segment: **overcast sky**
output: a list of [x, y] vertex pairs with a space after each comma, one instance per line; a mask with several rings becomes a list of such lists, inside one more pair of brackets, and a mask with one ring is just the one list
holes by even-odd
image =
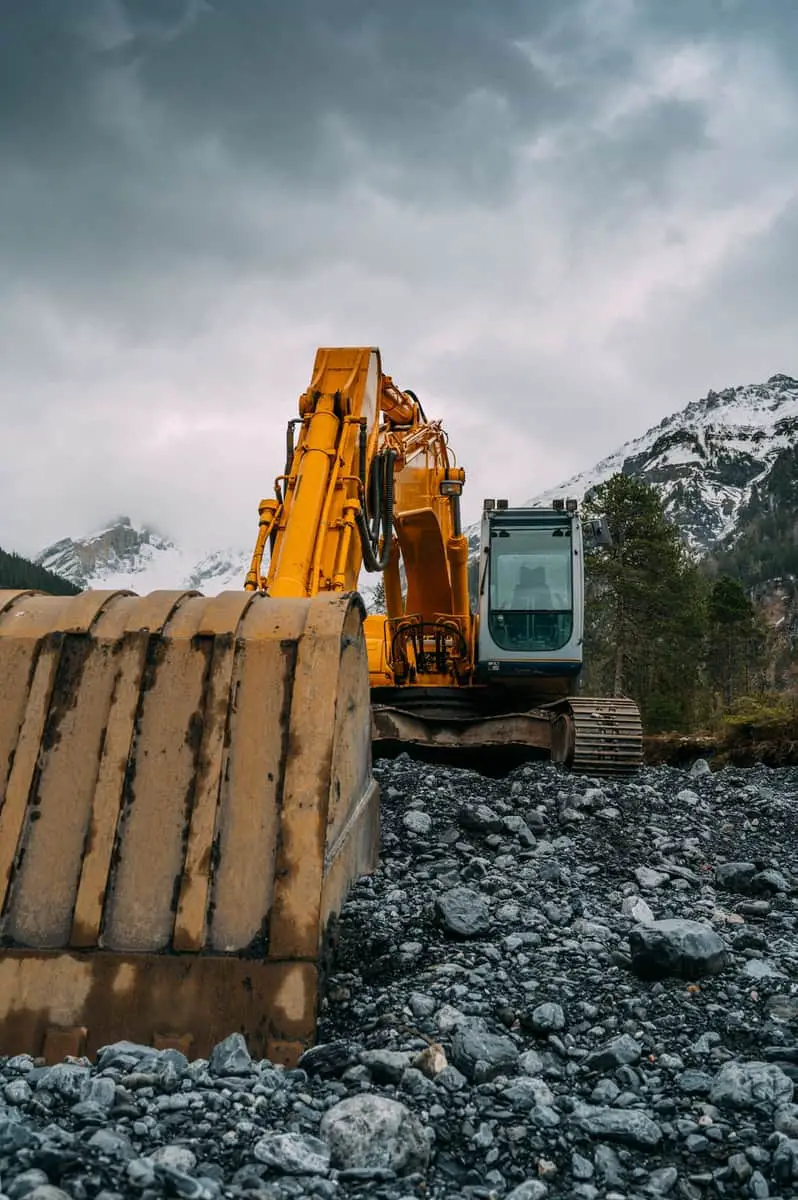
[[798, 4], [791, 0], [0, 0], [0, 545], [29, 552], [125, 511], [192, 545], [249, 544], [256, 534], [257, 504], [282, 464], [285, 425], [307, 383], [317, 345], [377, 344], [395, 381], [420, 393], [428, 414], [443, 417], [467, 477], [466, 517], [476, 516], [483, 495], [505, 494], [518, 503], [591, 463], [708, 390], [798, 371]]

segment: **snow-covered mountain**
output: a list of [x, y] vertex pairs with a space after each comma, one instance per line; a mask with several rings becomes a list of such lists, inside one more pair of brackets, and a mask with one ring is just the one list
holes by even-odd
[[657, 488], [663, 497], [668, 515], [677, 523], [696, 552], [702, 553], [733, 540], [757, 496], [768, 494], [771, 474], [798, 443], [798, 380], [779, 373], [765, 383], [728, 388], [695, 401], [590, 468], [527, 501], [530, 506], [546, 505], [556, 496], [570, 496], [581, 500], [587, 491], [619, 472], [636, 477]]
[[126, 589], [142, 594], [157, 589], [194, 589], [211, 596], [228, 588], [242, 587], [249, 564], [252, 549], [234, 548], [219, 550], [178, 547], [172, 540], [146, 525], [136, 525], [126, 516], [120, 516], [101, 529], [81, 538], [65, 538], [44, 549], [35, 560], [41, 565], [83, 588]]
[[[242, 588], [250, 564], [252, 547], [221, 550], [206, 550], [179, 547], [170, 539], [149, 526], [135, 524], [128, 516], [120, 516], [101, 529], [81, 538], [65, 538], [48, 547], [37, 556], [36, 562], [82, 588], [131, 590], [141, 595], [157, 589], [192, 589], [208, 595]], [[364, 574], [360, 581], [360, 592], [367, 607], [371, 608], [374, 602], [375, 577]]]

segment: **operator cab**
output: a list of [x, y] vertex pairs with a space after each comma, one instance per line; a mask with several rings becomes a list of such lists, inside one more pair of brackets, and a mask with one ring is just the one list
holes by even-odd
[[479, 632], [477, 676], [486, 681], [538, 678], [542, 694], [567, 694], [572, 691], [582, 665], [583, 599], [582, 538], [575, 502], [557, 502], [550, 508], [509, 509], [505, 502], [486, 501], [483, 513], [479, 583]]

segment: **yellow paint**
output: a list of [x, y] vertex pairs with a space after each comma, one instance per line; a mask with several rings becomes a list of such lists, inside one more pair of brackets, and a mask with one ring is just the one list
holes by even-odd
[[[259, 532], [245, 587], [276, 597], [311, 597], [319, 593], [355, 591], [364, 559], [356, 521], [369, 504], [361, 480], [361, 427], [366, 433], [365, 460], [367, 482], [378, 455], [393, 451], [394, 531], [391, 560], [384, 574], [389, 623], [370, 617], [368, 648], [372, 686], [388, 686], [413, 676], [416, 685], [461, 685], [471, 680], [476, 631], [468, 600], [467, 540], [456, 528], [457, 497], [443, 492], [462, 490], [466, 473], [455, 464], [440, 422], [427, 420], [414, 396], [398, 389], [389, 376], [382, 373], [379, 351], [366, 347], [318, 350], [310, 386], [299, 400], [300, 424], [288, 473], [277, 480], [278, 499], [264, 499], [259, 506]], [[449, 662], [444, 673], [424, 670], [424, 652], [430, 653], [443, 629], [448, 630]], [[262, 556], [270, 539], [273, 548], [267, 573], [262, 575]], [[400, 556], [408, 579], [407, 597], [402, 596], [399, 571]], [[408, 622], [417, 628], [409, 652], [406, 634]], [[405, 633], [398, 643], [393, 641], [399, 620]]]

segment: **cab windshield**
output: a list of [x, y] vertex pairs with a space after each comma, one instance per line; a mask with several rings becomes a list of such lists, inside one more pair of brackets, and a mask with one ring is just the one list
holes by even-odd
[[567, 521], [522, 528], [492, 528], [490, 545], [489, 627], [492, 638], [499, 647], [509, 650], [558, 650], [570, 640], [573, 626], [572, 559], [571, 523]]

